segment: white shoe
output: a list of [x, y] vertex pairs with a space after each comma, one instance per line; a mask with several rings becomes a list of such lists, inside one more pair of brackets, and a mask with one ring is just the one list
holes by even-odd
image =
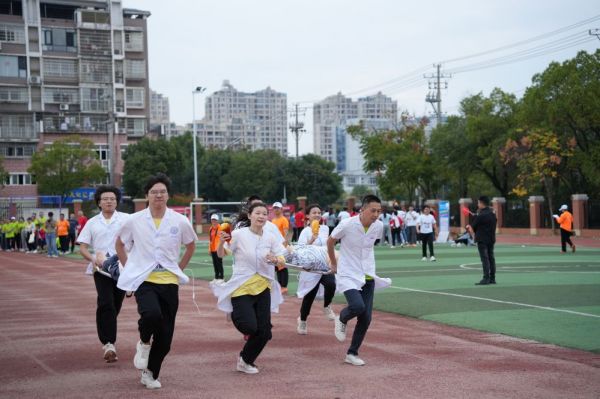
[[345, 363], [347, 363], [351, 364], [355, 366], [361, 366], [365, 365], [365, 362], [360, 358], [356, 355], [351, 354], [347, 354], [345, 359]]
[[219, 286], [223, 284], [224, 284], [224, 279], [216, 279], [215, 281], [215, 285], [219, 285]]
[[302, 321], [299, 317], [297, 320], [297, 333], [300, 335], [307, 335], [307, 323], [306, 321]]
[[420, 260], [426, 262], [427, 261], [427, 257], [424, 257]]
[[141, 374], [141, 381], [140, 379], [141, 384], [145, 385], [147, 389], [158, 389], [162, 387], [161, 383], [156, 379], [153, 378], [153, 374], [150, 370], [144, 369]]
[[39, 251], [35, 250], [31, 252], [34, 254], [37, 254], [38, 252]]
[[134, 366], [138, 369], [143, 370], [147, 369], [149, 356], [150, 352], [151, 346], [150, 344], [143, 344], [140, 339], [136, 345], [136, 353], [134, 357]]
[[104, 354], [104, 360], [108, 363], [112, 363], [118, 360], [115, 347], [112, 343], [109, 342], [103, 346]]
[[335, 320], [336, 315], [332, 308], [331, 309], [331, 305], [328, 306], [323, 308], [323, 311], [328, 320], [332, 321]]
[[254, 366], [250, 364], [248, 364], [243, 360], [241, 356], [240, 355], [237, 365], [237, 371], [239, 371], [248, 374], [255, 374], [259, 373], [259, 369]]
[[335, 316], [335, 327], [334, 331], [335, 335], [338, 340], [338, 341], [342, 342], [345, 340], [346, 336], [346, 324], [340, 321], [340, 320], [339, 316]]
[[209, 284], [210, 286], [211, 284], [211, 286], [216, 284], [217, 279], [214, 279], [210, 281]]
[[435, 262], [436, 260], [437, 259], [433, 256], [431, 256], [430, 259], [431, 262]]

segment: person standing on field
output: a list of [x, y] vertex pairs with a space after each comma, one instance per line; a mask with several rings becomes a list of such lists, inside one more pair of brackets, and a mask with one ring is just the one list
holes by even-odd
[[483, 285], [496, 284], [496, 266], [494, 252], [494, 247], [496, 239], [496, 232], [497, 218], [493, 211], [489, 206], [490, 201], [487, 196], [481, 196], [478, 201], [478, 212], [473, 221], [472, 225], [467, 225], [467, 230], [472, 234], [474, 234], [482, 264], [483, 272], [483, 279], [475, 285]]
[[564, 203], [559, 209], [560, 215], [553, 215], [556, 221], [560, 225], [561, 241], [561, 253], [566, 253], [566, 244], [569, 244], [573, 253], [576, 251], [576, 245], [572, 242], [571, 237], [573, 234], [573, 218], [572, 214], [568, 210], [568, 206]]

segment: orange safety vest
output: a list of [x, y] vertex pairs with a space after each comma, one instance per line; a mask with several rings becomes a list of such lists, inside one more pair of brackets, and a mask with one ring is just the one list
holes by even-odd
[[211, 225], [209, 232], [210, 241], [209, 242], [209, 248], [210, 252], [216, 252], [219, 245], [220, 239], [219, 234], [218, 234], [220, 230], [220, 225], [215, 226], [217, 227]]
[[564, 211], [556, 220], [560, 224], [560, 228], [567, 231], [572, 231], [573, 218], [572, 214], [568, 211]]

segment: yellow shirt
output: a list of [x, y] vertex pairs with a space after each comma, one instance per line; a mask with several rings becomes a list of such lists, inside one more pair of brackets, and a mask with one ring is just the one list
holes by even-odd
[[[178, 277], [173, 273], [167, 270], [162, 268], [161, 266], [158, 266], [153, 270], [145, 281], [148, 282], [158, 284], [178, 284]], [[154, 222], [157, 229], [158, 229], [161, 223], [161, 219], [156, 219], [155, 217]]]
[[232, 298], [237, 297], [244, 295], [257, 295], [261, 293], [268, 288], [270, 289], [271, 285], [270, 281], [266, 278], [257, 273], [255, 274], [237, 289], [233, 292], [231, 296]]

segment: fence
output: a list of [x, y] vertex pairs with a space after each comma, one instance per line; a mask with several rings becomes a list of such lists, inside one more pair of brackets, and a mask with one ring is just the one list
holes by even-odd
[[504, 227], [511, 228], [528, 228], [530, 224], [529, 215], [529, 204], [527, 200], [507, 200], [506, 205], [504, 217]]
[[600, 200], [589, 200], [587, 210], [586, 208], [587, 213], [586, 214], [588, 222], [588, 228], [592, 229], [596, 229], [600, 228]]

